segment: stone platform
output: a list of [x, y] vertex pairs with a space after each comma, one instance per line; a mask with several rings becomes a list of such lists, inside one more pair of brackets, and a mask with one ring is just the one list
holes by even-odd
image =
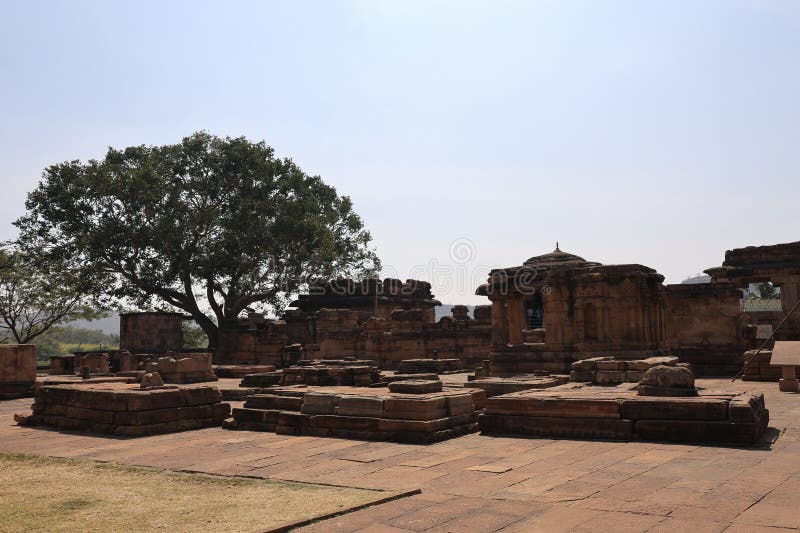
[[478, 419], [483, 434], [500, 435], [525, 435], [545, 437], [572, 437], [587, 438], [751, 445], [757, 443], [768, 426], [769, 412], [765, 409], [763, 394], [703, 391], [696, 397], [668, 397], [638, 396], [631, 384], [610, 388], [571, 384], [542, 391], [531, 390], [489, 398], [484, 413]]
[[387, 389], [346, 387], [309, 387], [296, 386], [275, 388], [269, 394], [250, 395], [242, 408], [234, 408], [232, 420], [226, 421], [224, 428], [265, 431], [291, 435], [332, 436], [370, 440], [379, 440], [410, 443], [426, 443], [439, 441], [476, 431], [478, 410], [483, 407], [485, 396], [482, 390], [447, 389], [440, 392], [412, 394], [391, 392]]
[[213, 365], [213, 373], [219, 378], [236, 378], [241, 379], [250, 374], [254, 374], [270, 372], [274, 372], [277, 368], [272, 365]]
[[20, 418], [22, 424], [52, 426], [59, 429], [80, 430], [122, 436], [139, 436], [180, 431], [220, 425], [230, 412], [229, 404], [220, 402], [221, 398], [218, 388], [204, 386], [163, 388], [147, 390], [141, 390], [137, 384], [113, 383], [93, 383], [50, 385], [38, 387], [32, 408], [33, 416]]
[[294, 366], [269, 372], [264, 372], [246, 375], [242, 378], [241, 387], [250, 388], [261, 388], [279, 385], [285, 386], [294, 385], [329, 386], [367, 386], [380, 382], [380, 374], [373, 361], [355, 360], [317, 360], [315, 361], [304, 361]]
[[549, 388], [565, 384], [569, 381], [569, 377], [565, 375], [522, 375], [508, 378], [492, 377], [476, 379], [465, 383], [463, 387], [472, 388], [479, 388], [485, 391], [487, 397], [492, 397], [527, 390]]
[[[296, 530], [305, 533], [400, 531], [446, 532], [453, 531], [516, 533], [542, 531], [623, 531], [632, 533], [719, 532], [797, 533], [800, 523], [796, 505], [800, 482], [800, 395], [779, 392], [776, 384], [699, 378], [696, 385], [706, 389], [763, 393], [770, 410], [770, 429], [759, 447], [702, 446], [639, 441], [487, 437], [475, 433], [433, 444], [419, 445], [324, 437], [281, 435], [271, 432], [233, 432], [219, 427], [131, 439], [116, 439], [94, 434], [52, 431], [35, 427], [21, 427], [12, 422], [14, 412], [30, 411], [32, 397], [0, 402], [0, 451], [106, 462], [163, 470], [257, 479], [395, 491], [421, 489], [421, 494], [337, 516]], [[451, 374], [442, 379], [466, 379], [466, 374]]]

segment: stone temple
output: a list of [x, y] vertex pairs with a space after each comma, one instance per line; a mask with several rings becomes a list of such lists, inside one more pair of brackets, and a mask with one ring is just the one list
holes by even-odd
[[492, 270], [487, 283], [477, 289], [476, 294], [488, 297], [492, 303], [492, 351], [490, 356], [493, 375], [511, 375], [538, 370], [568, 373], [572, 361], [612, 353], [618, 357], [639, 357], [644, 352], [656, 352], [668, 349], [665, 301], [664, 277], [651, 268], [639, 264], [603, 265], [563, 251], [557, 246], [553, 252], [528, 259], [521, 266]]

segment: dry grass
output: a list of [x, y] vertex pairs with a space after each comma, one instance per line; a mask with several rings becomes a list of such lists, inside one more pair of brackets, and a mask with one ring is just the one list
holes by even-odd
[[386, 494], [375, 491], [337, 488], [312, 485], [197, 475], [185, 475], [90, 462], [0, 453], [0, 531], [252, 531], [373, 501]]

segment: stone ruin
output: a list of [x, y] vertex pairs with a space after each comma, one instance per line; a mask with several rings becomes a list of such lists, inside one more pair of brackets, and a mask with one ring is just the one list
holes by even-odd
[[778, 382], [782, 377], [782, 368], [777, 366], [772, 366], [770, 363], [772, 356], [772, 350], [762, 350], [759, 352], [756, 350], [745, 351], [744, 358], [746, 362], [742, 376], [743, 381], [763, 381]]
[[75, 355], [75, 363], [74, 363], [77, 375], [84, 375], [88, 373], [90, 375], [109, 375], [111, 371], [109, 363], [109, 353], [103, 353], [91, 352], [81, 355]]
[[520, 391], [534, 389], [542, 389], [554, 387], [567, 383], [569, 379], [567, 375], [551, 375], [546, 371], [538, 371], [531, 374], [524, 374], [511, 377], [477, 377], [463, 385], [468, 388], [479, 388], [485, 391], [487, 398]]
[[184, 343], [182, 325], [183, 321], [189, 318], [180, 313], [157, 312], [120, 313], [120, 349], [134, 354], [141, 353], [159, 354], [171, 350], [178, 350], [182, 348]]
[[[711, 283], [663, 285], [663, 276], [643, 265], [603, 265], [560, 250], [528, 259], [521, 266], [492, 270], [486, 283], [477, 289], [476, 294], [487, 296], [492, 303], [492, 344], [487, 371], [490, 376], [506, 377], [543, 370], [555, 373], [568, 373], [576, 360], [611, 354], [618, 359], [636, 359], [643, 353], [677, 356], [700, 375], [732, 375], [742, 368], [745, 352], [756, 348], [758, 327], [776, 327], [800, 299], [800, 242], [769, 246], [750, 247], [726, 251], [723, 266], [705, 270], [711, 278]], [[782, 311], [744, 312], [741, 289], [758, 282], [771, 282], [780, 289]], [[777, 340], [800, 340], [800, 313], [795, 313], [775, 336]]]
[[296, 365], [290, 367], [269, 372], [250, 374], [243, 377], [240, 387], [255, 388], [263, 388], [278, 385], [286, 386], [300, 384], [318, 386], [368, 386], [380, 382], [380, 374], [373, 361], [350, 358], [338, 360], [319, 360], [301, 361]]
[[274, 388], [270, 393], [249, 396], [243, 407], [233, 409], [233, 418], [226, 421], [223, 427], [230, 429], [265, 431], [291, 435], [329, 436], [370, 440], [383, 440], [412, 443], [430, 443], [477, 431], [476, 418], [486, 398], [481, 390], [450, 389], [433, 392], [425, 392], [442, 385], [424, 381], [400, 387], [406, 392], [392, 391], [384, 388], [318, 387], [295, 386]]
[[15, 415], [15, 419], [22, 425], [49, 426], [62, 430], [80, 430], [119, 436], [132, 437], [217, 426], [230, 415], [230, 405], [222, 402], [218, 388], [205, 386], [164, 388], [159, 386], [143, 389], [139, 385], [118, 383], [91, 383], [87, 384], [69, 384], [41, 386], [37, 388], [31, 415]]
[[126, 350], [111, 350], [102, 352], [79, 352], [71, 356], [61, 356], [51, 357], [48, 374], [52, 376], [65, 375], [92, 376], [106, 376], [129, 377], [140, 379], [146, 372], [159, 372], [167, 383], [193, 383], [214, 381], [218, 379], [213, 370], [211, 352], [174, 351], [168, 350], [162, 354], [142, 353], [134, 354]]
[[0, 400], [17, 398], [31, 395], [36, 380], [37, 354], [37, 349], [35, 345], [0, 345]]
[[584, 359], [572, 363], [569, 381], [576, 382], [587, 382], [598, 385], [617, 385], [623, 383], [637, 383], [644, 378], [646, 371], [659, 365], [674, 366], [682, 364], [677, 357], [651, 357], [643, 359], [629, 360], [620, 360], [613, 357], [606, 356]]
[[[553, 438], [568, 437], [626, 440], [643, 440], [713, 444], [752, 445], [758, 442], [766, 429], [769, 421], [769, 411], [765, 408], [763, 394], [703, 391], [686, 386], [686, 367], [657, 366], [647, 371], [646, 385], [625, 384], [615, 387], [599, 387], [577, 382], [542, 390], [529, 390], [488, 398], [484, 412], [478, 419], [482, 433], [489, 435], [517, 435]], [[664, 380], [661, 372], [683, 374], [677, 378]], [[670, 396], [660, 395], [672, 392]], [[677, 389], [681, 395], [674, 394]]]
[[199, 352], [181, 353], [169, 351], [164, 356], [148, 361], [146, 369], [147, 373], [158, 372], [166, 383], [195, 383], [213, 381], [218, 379], [212, 370], [212, 357], [210, 353]]
[[[339, 280], [323, 287], [312, 288], [309, 294], [302, 295], [290, 305], [298, 308], [288, 310], [280, 320], [268, 320], [256, 314], [224, 324], [220, 331], [220, 345], [216, 355], [217, 363], [225, 365], [270, 365], [278, 367], [290, 366], [299, 360], [310, 357], [323, 359], [354, 357], [374, 360], [380, 369], [394, 369], [405, 359], [432, 357], [435, 352], [442, 358], [458, 358], [467, 369], [486, 358], [490, 343], [490, 307], [476, 306], [473, 319], [469, 317], [467, 306], [453, 306], [452, 315], [435, 322], [434, 307], [441, 304], [430, 294], [430, 284], [416, 280], [401, 281], [388, 278], [384, 280], [366, 280], [360, 283], [349, 280]], [[307, 354], [287, 352], [289, 345], [300, 345]]]

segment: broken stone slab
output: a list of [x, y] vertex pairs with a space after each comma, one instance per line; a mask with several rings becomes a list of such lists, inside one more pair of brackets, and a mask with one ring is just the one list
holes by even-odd
[[626, 371], [626, 362], [621, 360], [606, 359], [608, 360], [601, 360], [596, 362], [596, 369], [599, 371]]
[[164, 382], [159, 373], [157, 372], [146, 372], [142, 377], [140, 385], [140, 389], [147, 389], [164, 386]]
[[404, 380], [393, 382], [388, 384], [388, 388], [390, 392], [413, 394], [437, 392], [442, 392], [442, 382], [438, 380]]
[[694, 385], [694, 376], [690, 369], [684, 366], [674, 366], [658, 365], [646, 371], [644, 377], [640, 382], [638, 388], [638, 394], [641, 396], [697, 396], [697, 390]]
[[630, 370], [646, 371], [655, 366], [663, 365], [668, 366], [673, 366], [678, 364], [679, 360], [677, 357], [667, 356], [663, 356], [659, 357], [653, 357], [640, 360], [628, 361], [626, 367]]
[[584, 359], [573, 362], [571, 366], [572, 370], [579, 371], [590, 371], [596, 369], [596, 364], [601, 361], [608, 361], [613, 359], [607, 356], [602, 357], [596, 357]]

